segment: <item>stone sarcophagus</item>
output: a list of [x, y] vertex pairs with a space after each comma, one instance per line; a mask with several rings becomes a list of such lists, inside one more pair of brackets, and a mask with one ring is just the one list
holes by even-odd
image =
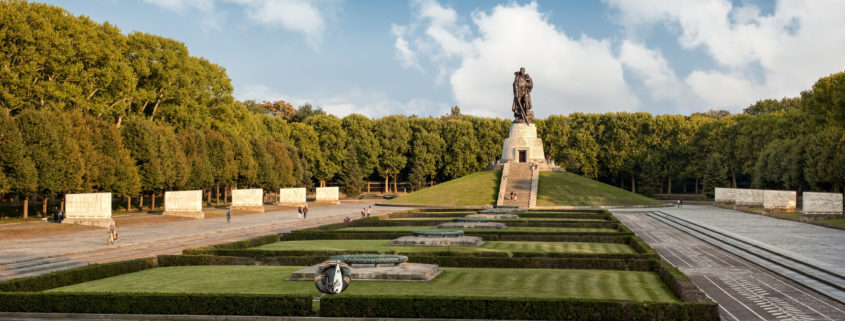
[[718, 204], [732, 204], [736, 203], [736, 193], [737, 189], [733, 188], [727, 188], [715, 187], [715, 197], [714, 201]]
[[339, 203], [339, 187], [319, 187], [315, 188], [316, 194], [316, 201], [320, 202]]
[[300, 206], [305, 205], [306, 201], [306, 188], [281, 188], [279, 194], [279, 204], [285, 205]]
[[112, 218], [112, 193], [83, 193], [81, 194], [66, 194], [65, 199], [65, 207], [64, 214], [65, 218], [62, 223], [87, 225], [107, 227], [114, 222]]
[[236, 189], [232, 191], [232, 202], [231, 209], [264, 212], [263, 189]]
[[813, 221], [811, 220], [836, 217], [843, 217], [843, 194], [837, 193], [803, 192], [802, 197], [802, 220]]
[[785, 212], [796, 210], [797, 200], [797, 192], [793, 191], [788, 191], [764, 190], [763, 213]]
[[171, 191], [165, 192], [165, 210], [163, 215], [169, 215], [180, 216], [203, 219], [205, 214], [202, 210], [202, 190], [193, 190], [191, 191]]
[[750, 207], [759, 206], [763, 206], [764, 198], [764, 190], [756, 189], [736, 189], [736, 206]]

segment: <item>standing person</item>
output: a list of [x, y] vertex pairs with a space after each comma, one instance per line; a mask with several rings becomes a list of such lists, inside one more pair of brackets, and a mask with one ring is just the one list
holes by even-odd
[[227, 223], [230, 223], [231, 215], [231, 208], [229, 207], [227, 207], [226, 217]]
[[362, 208], [361, 213], [360, 213], [362, 218], [364, 218], [366, 213], [366, 208]]
[[303, 215], [303, 209], [300, 205], [300, 207], [298, 207], [298, 218], [301, 219], [302, 219]]
[[307, 219], [307, 215], [309, 210], [307, 204], [305, 204], [305, 206], [303, 208], [303, 219]]
[[372, 205], [368, 205], [370, 206], [367, 208], [366, 216], [369, 217], [370, 217], [371, 211], [371, 209]]
[[682, 207], [681, 206], [681, 200], [677, 200], [677, 201], [676, 203], [678, 208]]
[[54, 207], [53, 214], [53, 220], [55, 223], [59, 223], [58, 218], [58, 214], [59, 212], [58, 207]]
[[64, 217], [63, 210], [61, 209], [59, 209], [58, 217], [59, 219], [59, 223], [61, 223], [62, 222]]

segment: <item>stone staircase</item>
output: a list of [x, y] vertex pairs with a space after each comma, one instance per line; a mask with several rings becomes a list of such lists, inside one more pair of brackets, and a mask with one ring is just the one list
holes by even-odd
[[[510, 167], [508, 169], [506, 181], [506, 187], [503, 192], [504, 194], [502, 205], [510, 207], [515, 206], [521, 208], [529, 208], [531, 203], [531, 197], [537, 195], [532, 195], [532, 170], [530, 169], [531, 163], [521, 163], [511, 162], [506, 166]], [[518, 195], [517, 200], [510, 199], [511, 192], [514, 192]]]

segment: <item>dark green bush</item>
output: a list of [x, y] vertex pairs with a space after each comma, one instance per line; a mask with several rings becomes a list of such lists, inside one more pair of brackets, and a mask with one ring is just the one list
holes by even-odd
[[[626, 243], [628, 239], [634, 233], [606, 232], [574, 232], [543, 234], [538, 234], [535, 232], [513, 232], [506, 229], [495, 231], [483, 232], [473, 231], [469, 229], [465, 229], [465, 235], [482, 237], [486, 241], [538, 241], [561, 242], [591, 242], [614, 243]], [[330, 239], [334, 240], [341, 239], [383, 239], [390, 240], [404, 236], [409, 236], [411, 232], [381, 232], [359, 231], [327, 231], [299, 230], [281, 235], [281, 241]]]
[[714, 303], [664, 303], [573, 299], [482, 298], [430, 297], [357, 296], [341, 296], [326, 296], [321, 300], [320, 317], [370, 317], [476, 319], [591, 320], [719, 320], [718, 305]]
[[164, 267], [169, 266], [186, 266], [209, 265], [256, 265], [279, 266], [308, 266], [321, 263], [327, 259], [327, 256], [289, 256], [267, 257], [246, 257], [224, 256], [198, 255], [160, 255], [158, 258], [160, 266]]
[[241, 249], [250, 248], [273, 243], [277, 242], [281, 239], [279, 234], [271, 234], [238, 241], [232, 242], [213, 245], [212, 248], [223, 249]]
[[215, 315], [272, 315], [305, 316], [311, 314], [312, 298], [308, 296], [260, 295], [234, 294], [171, 294], [149, 293], [38, 293], [27, 292], [23, 293], [0, 293], [0, 311], [9, 312], [91, 313], [128, 314], [192, 314]]
[[94, 264], [74, 269], [59, 271], [41, 275], [11, 280], [0, 283], [0, 292], [30, 292], [41, 291], [109, 277], [143, 270], [153, 268], [158, 266], [155, 258], [144, 258], [118, 262], [101, 264]]
[[685, 302], [712, 302], [692, 281], [691, 279], [669, 263], [663, 260], [657, 260], [654, 270], [659, 276], [663, 282], [673, 293], [676, 297]]

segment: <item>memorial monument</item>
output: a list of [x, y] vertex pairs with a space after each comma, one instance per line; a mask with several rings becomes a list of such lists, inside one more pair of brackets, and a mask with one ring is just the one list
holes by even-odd
[[514, 114], [514, 120], [510, 128], [508, 138], [504, 139], [503, 150], [499, 163], [505, 163], [511, 161], [522, 163], [532, 163], [545, 164], [545, 157], [543, 149], [542, 140], [537, 137], [536, 125], [533, 123], [534, 113], [531, 101], [531, 92], [533, 88], [533, 81], [529, 75], [525, 72], [525, 68], [520, 68], [520, 70], [514, 73], [512, 110]]
[[103, 227], [107, 227], [114, 223], [112, 216], [112, 193], [84, 193], [82, 194], [66, 194], [65, 199], [65, 218], [61, 223], [87, 225]]
[[165, 192], [165, 209], [162, 215], [167, 215], [180, 216], [200, 219], [204, 219], [204, 213], [202, 209], [202, 190], [194, 190], [190, 191], [169, 191]]
[[232, 190], [232, 202], [231, 209], [236, 210], [241, 210], [259, 212], [264, 212], [263, 189], [236, 189]]

